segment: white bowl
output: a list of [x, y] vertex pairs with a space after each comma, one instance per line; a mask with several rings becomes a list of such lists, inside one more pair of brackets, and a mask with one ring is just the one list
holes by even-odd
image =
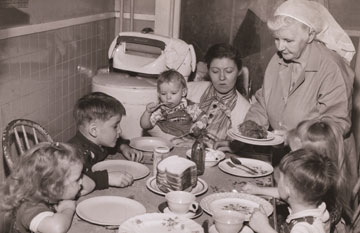
[[[225, 158], [225, 154], [221, 151], [208, 148], [206, 148], [205, 166], [207, 167], [211, 167], [216, 166], [219, 162]], [[188, 158], [191, 158], [191, 149], [187, 151], [186, 154]]]

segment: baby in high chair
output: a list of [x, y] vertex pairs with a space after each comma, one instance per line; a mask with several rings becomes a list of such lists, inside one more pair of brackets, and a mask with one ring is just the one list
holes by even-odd
[[157, 81], [157, 88], [159, 103], [152, 102], [146, 105], [146, 109], [142, 115], [140, 120], [140, 124], [143, 129], [147, 130], [151, 129], [155, 126], [159, 127], [163, 133], [175, 136], [181, 136], [190, 133], [190, 129], [195, 122], [202, 118], [202, 112], [198, 106], [198, 105], [187, 99], [186, 100], [187, 90], [186, 81], [182, 74], [181, 74], [175, 70], [168, 70], [161, 73]]

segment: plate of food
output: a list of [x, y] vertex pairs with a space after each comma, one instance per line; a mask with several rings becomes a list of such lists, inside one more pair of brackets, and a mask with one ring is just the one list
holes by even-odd
[[[129, 218], [137, 215], [146, 213], [146, 208], [140, 203], [134, 200], [128, 198], [117, 196], [96, 196], [98, 197], [93, 197], [80, 202], [76, 208], [76, 212], [79, 217], [91, 223], [102, 225], [119, 225]], [[126, 209], [126, 211], [123, 210]]]
[[119, 226], [118, 233], [145, 233], [149, 232], [166, 233], [199, 233], [204, 232], [200, 224], [196, 223], [195, 221], [188, 218], [168, 213], [148, 213], [146, 214], [140, 215], [129, 219]]
[[170, 149], [172, 149], [174, 145], [168, 140], [160, 137], [154, 137], [146, 136], [144, 137], [137, 137], [130, 140], [130, 146], [141, 151], [152, 152], [153, 152], [155, 147], [167, 147]]
[[145, 177], [150, 173], [149, 168], [148, 168], [144, 165], [140, 163], [135, 162], [126, 160], [106, 160], [95, 164], [92, 168], [92, 172], [93, 171], [107, 170], [108, 172], [115, 171], [124, 171], [132, 175], [135, 181], [136, 180], [141, 179]]
[[[199, 178], [198, 177], [197, 184], [192, 190], [191, 193], [192, 193], [197, 196], [202, 194], [206, 192], [208, 188], [208, 184], [203, 180]], [[148, 179], [146, 183], [147, 188], [153, 192], [164, 196], [166, 195], [166, 193], [160, 190], [157, 185], [156, 181], [156, 177], [153, 176]]]
[[[207, 167], [211, 167], [216, 165], [222, 160], [226, 157], [225, 156], [224, 152], [217, 150], [212, 149], [210, 148], [206, 148], [205, 151], [206, 152], [205, 157], [205, 166]], [[189, 150], [187, 150], [186, 154], [188, 158], [191, 158], [191, 149]]]
[[270, 146], [282, 144], [284, 142], [284, 138], [282, 135], [278, 135], [269, 131], [267, 131], [267, 135], [266, 138], [262, 139], [255, 138], [251, 138], [240, 133], [238, 129], [236, 128], [232, 128], [227, 131], [228, 136], [235, 140], [243, 142], [248, 144], [264, 146]]
[[273, 166], [270, 164], [266, 162], [259, 160], [255, 159], [243, 158], [237, 158], [242, 164], [253, 169], [257, 171], [257, 173], [249, 172], [245, 167], [245, 169], [240, 166], [242, 165], [236, 165], [232, 163], [230, 159], [226, 159], [223, 161], [219, 163], [219, 168], [226, 173], [237, 176], [253, 178], [265, 176], [269, 175], [273, 173]]
[[248, 140], [263, 141], [268, 141], [274, 139], [274, 135], [270, 132], [263, 126], [259, 125], [253, 121], [249, 120], [248, 120], [237, 126], [237, 131], [233, 131], [235, 132], [237, 136], [244, 138]]
[[273, 207], [271, 203], [260, 197], [254, 195], [243, 193], [225, 192], [223, 193], [217, 193], [211, 194], [207, 196], [200, 201], [200, 205], [204, 211], [210, 215], [212, 215], [212, 212], [218, 209], [227, 209], [231, 210], [240, 211], [246, 215], [245, 219], [248, 220], [255, 208], [263, 208], [267, 216], [271, 215], [273, 211]]

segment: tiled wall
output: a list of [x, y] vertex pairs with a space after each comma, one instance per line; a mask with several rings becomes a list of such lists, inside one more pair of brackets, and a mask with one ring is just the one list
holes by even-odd
[[[110, 43], [114, 37], [114, 27], [115, 19], [108, 19], [99, 21], [43, 32], [0, 40], [0, 133], [4, 130], [8, 122], [17, 118], [26, 118], [38, 122], [47, 129], [55, 141], [67, 141], [75, 132], [75, 125], [72, 116], [72, 109], [75, 102], [78, 98], [91, 90], [91, 77], [78, 71], [77, 66], [85, 67], [95, 72], [100, 67], [107, 66], [107, 51]], [[0, 163], [0, 181], [4, 179], [3, 168], [3, 159]]]

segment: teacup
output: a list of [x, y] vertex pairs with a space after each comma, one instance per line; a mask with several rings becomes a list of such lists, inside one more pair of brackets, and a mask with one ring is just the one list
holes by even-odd
[[198, 203], [195, 201], [196, 199], [195, 195], [189, 192], [183, 191], [172, 191], [167, 193], [165, 197], [167, 201], [168, 206], [171, 212], [175, 213], [176, 214], [185, 214], [190, 211], [195, 213], [198, 208]]
[[245, 215], [242, 213], [237, 211], [231, 210], [218, 210], [215, 212], [213, 212], [213, 218], [215, 221], [215, 226], [218, 232], [221, 233], [238, 233], [241, 229], [243, 227], [243, 223], [245, 219]]

